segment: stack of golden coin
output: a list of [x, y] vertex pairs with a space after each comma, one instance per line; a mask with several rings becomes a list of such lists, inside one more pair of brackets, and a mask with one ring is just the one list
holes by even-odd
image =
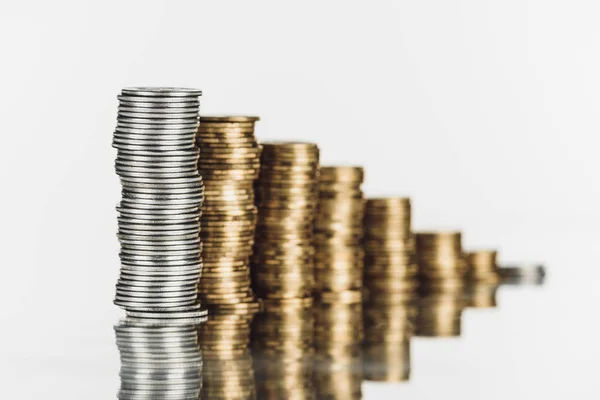
[[208, 305], [245, 303], [254, 301], [250, 286], [249, 260], [252, 250], [256, 221], [256, 210], [254, 202], [254, 181], [258, 178], [260, 150], [254, 135], [254, 126], [259, 117], [231, 116], [210, 117], [200, 117], [200, 124], [197, 136], [197, 143], [200, 150], [198, 168], [205, 185], [205, 206], [200, 220], [204, 267], [199, 286], [200, 299]]
[[362, 304], [362, 292], [358, 290], [346, 290], [337, 292], [323, 292], [319, 294], [314, 308], [315, 322], [315, 350], [314, 379], [317, 398], [330, 399], [360, 399], [362, 395], [361, 389], [362, 377], [362, 355], [361, 344], [363, 337]]
[[210, 317], [206, 323], [201, 325], [198, 332], [204, 363], [202, 399], [244, 399], [248, 400], [256, 398], [256, 390], [253, 369], [253, 360], [249, 346], [250, 342], [251, 322], [255, 313], [259, 311], [259, 303], [239, 303], [235, 305], [228, 305], [224, 308], [214, 308]]
[[364, 259], [364, 253], [360, 245], [363, 236], [364, 199], [361, 187], [364, 175], [362, 167], [341, 166], [327, 167], [322, 166], [320, 171], [318, 208], [314, 224], [315, 244], [315, 291], [333, 291], [358, 290], [362, 289], [362, 279]]
[[462, 280], [466, 270], [466, 261], [463, 255], [461, 236], [461, 232], [420, 232], [416, 234], [416, 242], [419, 271], [421, 278], [428, 281], [443, 280]]
[[367, 199], [365, 214], [365, 233], [364, 244], [365, 256], [364, 285], [368, 292], [395, 292], [415, 289], [417, 269], [415, 254], [415, 246], [414, 237], [411, 228], [411, 207], [410, 198], [392, 197], [390, 198]]
[[416, 315], [416, 294], [411, 291], [399, 291], [380, 294], [372, 292], [365, 298], [364, 309], [364, 318], [365, 334], [363, 347], [364, 357], [364, 376], [367, 381], [398, 382], [407, 381], [410, 377], [410, 341], [413, 335]]
[[493, 283], [499, 281], [499, 275], [497, 261], [497, 251], [493, 250], [479, 250], [466, 253], [468, 266], [468, 277], [473, 280], [481, 282], [489, 282]]
[[466, 305], [465, 296], [465, 287], [462, 280], [452, 279], [434, 280], [422, 283], [420, 287], [419, 310], [417, 317], [416, 328], [416, 335], [424, 337], [456, 337], [461, 335], [461, 323], [462, 313]]
[[260, 175], [256, 185], [256, 203], [258, 207], [255, 247], [252, 262], [253, 287], [260, 298], [301, 298], [311, 296], [314, 284], [314, 262], [313, 223], [318, 197], [319, 151], [317, 145], [310, 143], [282, 142], [262, 143]]
[[315, 396], [312, 381], [313, 335], [313, 298], [267, 299], [263, 301], [263, 311], [258, 314], [254, 321], [252, 333], [252, 345], [256, 375], [257, 399], [311, 399]]

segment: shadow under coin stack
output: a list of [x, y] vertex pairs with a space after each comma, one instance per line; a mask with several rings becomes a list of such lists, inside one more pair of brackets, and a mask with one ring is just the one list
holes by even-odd
[[239, 303], [251, 303], [255, 301], [250, 288], [251, 284], [249, 262], [253, 244], [256, 221], [256, 208], [254, 204], [254, 182], [258, 176], [260, 151], [254, 135], [254, 126], [259, 117], [228, 116], [218, 117], [207, 116], [200, 119], [200, 125], [197, 136], [197, 142], [200, 152], [198, 167], [204, 181], [206, 197], [200, 221], [203, 246], [203, 274], [200, 280], [200, 299], [211, 309], [216, 307], [227, 308]]
[[201, 399], [225, 399], [248, 400], [256, 398], [256, 391], [252, 355], [249, 347], [251, 331], [251, 322], [254, 315], [259, 309], [259, 303], [240, 303], [229, 307], [225, 310], [218, 308], [211, 312], [210, 319], [199, 327], [199, 335], [204, 361], [204, 382]]
[[393, 197], [367, 200], [365, 214], [365, 267], [364, 278], [365, 296], [363, 309], [365, 336], [363, 348], [364, 352], [364, 371], [365, 379], [375, 381], [399, 382], [408, 380], [410, 376], [410, 340], [412, 336], [416, 309], [415, 306], [417, 282], [416, 277], [417, 271], [414, 238], [411, 229], [411, 204], [408, 198]]
[[364, 199], [361, 187], [364, 173], [362, 167], [338, 166], [340, 167], [321, 167], [319, 183], [319, 200], [317, 214], [315, 220], [315, 285], [316, 297], [314, 310], [315, 314], [315, 350], [314, 379], [317, 398], [330, 399], [361, 399], [362, 368], [361, 345], [363, 336], [362, 315], [362, 289], [364, 254], [361, 243], [363, 235]]
[[176, 400], [191, 400], [199, 398], [202, 385], [202, 359], [197, 340], [196, 325], [154, 326], [137, 324], [125, 319], [114, 327], [116, 335], [116, 341], [120, 356], [121, 363], [120, 374], [121, 385], [117, 398], [123, 400], [163, 399]]
[[305, 298], [273, 299], [267, 299], [263, 301], [263, 311], [257, 315], [253, 324], [252, 341], [257, 393], [257, 399], [284, 399], [295, 400], [314, 399], [314, 390], [312, 380], [313, 342], [313, 312], [312, 308], [313, 300], [310, 296]]
[[460, 336], [462, 312], [465, 306], [464, 283], [463, 279], [466, 269], [466, 261], [462, 252], [461, 232], [423, 232], [416, 235], [418, 262], [421, 281], [420, 289], [419, 310], [416, 330], [417, 336], [424, 336], [443, 337]]
[[467, 306], [474, 308], [493, 308], [497, 306], [496, 299], [496, 293], [500, 282], [497, 263], [497, 251], [493, 250], [478, 250], [467, 253], [468, 270], [467, 275], [468, 278], [466, 291], [467, 293]]
[[201, 310], [197, 298], [197, 287], [201, 269], [201, 244], [199, 236], [199, 219], [203, 197], [203, 184], [197, 169], [198, 150], [194, 144], [199, 121], [199, 101], [200, 91], [191, 89], [167, 88], [130, 88], [121, 90], [118, 119], [112, 145], [117, 149], [116, 170], [122, 184], [122, 200], [118, 208], [119, 240], [121, 244], [121, 272], [116, 288], [115, 304], [125, 309], [131, 320], [144, 324], [193, 323], [205, 318], [205, 310]]

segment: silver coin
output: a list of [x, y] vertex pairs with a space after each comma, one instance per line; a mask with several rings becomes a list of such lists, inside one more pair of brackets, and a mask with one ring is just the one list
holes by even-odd
[[163, 200], [183, 200], [192, 199], [196, 200], [199, 198], [204, 199], [204, 188], [200, 187], [195, 190], [190, 190], [186, 192], [182, 193], [142, 193], [125, 190], [121, 193], [127, 198], [134, 199], [144, 199], [160, 201]]
[[126, 118], [119, 118], [116, 125], [117, 129], [120, 128], [149, 129], [156, 130], [166, 129], [175, 131], [178, 130], [185, 130], [194, 129], [199, 126], [199, 122], [197, 118], [161, 119]]
[[167, 267], [163, 266], [151, 266], [129, 265], [121, 263], [122, 271], [134, 271], [141, 276], [143, 272], [146, 276], [153, 275], [178, 274], [176, 273], [180, 274], [185, 271], [189, 274], [195, 273], [199, 275], [202, 269], [201, 265], [196, 264], [171, 266]]
[[154, 319], [149, 319], [135, 318], [135, 323], [141, 326], [151, 327], [156, 326], [165, 326], [182, 325], [186, 326], [191, 324], [196, 325], [207, 321], [208, 317], [199, 317], [197, 318], [170, 319], [166, 320]]
[[145, 102], [125, 100], [119, 101], [118, 110], [128, 111], [145, 110], [148, 112], [153, 112], [157, 110], [159, 112], [167, 112], [171, 109], [178, 110], [191, 110], [199, 114], [200, 108], [200, 103], [201, 102], [189, 99], [182, 99], [181, 101], [175, 102]]
[[181, 245], [173, 246], [139, 245], [122, 244], [121, 248], [123, 252], [127, 252], [129, 254], [141, 255], [150, 256], [159, 256], [165, 254], [194, 254], [201, 253], [203, 249], [201, 245], [189, 245], [185, 246]]
[[145, 284], [161, 284], [165, 285], [170, 284], [176, 285], [189, 284], [198, 284], [201, 275], [200, 272], [188, 273], [169, 273], [164, 275], [150, 274], [135, 272], [122, 271], [120, 275], [120, 281], [128, 283], [130, 286], [137, 285], [143, 286]]
[[197, 97], [184, 96], [182, 97], [171, 97], [167, 96], [157, 97], [143, 97], [136, 95], [122, 94], [117, 96], [117, 97], [121, 104], [125, 103], [142, 104], [151, 104], [177, 103], [186, 104], [188, 103], [193, 104], [197, 103], [200, 104], [200, 99]]
[[160, 223], [156, 223], [156, 221], [151, 222], [137, 219], [133, 219], [118, 217], [118, 223], [119, 227], [130, 230], [138, 229], [142, 231], [183, 231], [191, 229], [199, 229], [199, 222], [197, 219], [187, 220], [181, 220], [177, 222]]
[[171, 200], [173, 201], [150, 202], [147, 200], [143, 201], [139, 201], [130, 199], [123, 199], [121, 204], [131, 208], [148, 211], [149, 210], [155, 211], [164, 210], [178, 211], [184, 213], [189, 212], [191, 207], [195, 206], [200, 208], [202, 205], [202, 200], [194, 199], [188, 203], [181, 201]]
[[169, 98], [176, 97], [190, 97], [197, 98], [202, 95], [202, 91], [197, 89], [174, 87], [128, 87], [122, 89], [121, 94], [127, 96], [152, 97], [150, 98], [161, 97]]
[[199, 280], [199, 275], [185, 280], [181, 277], [180, 280], [163, 281], [165, 280], [148, 281], [139, 279], [133, 280], [126, 279], [122, 277], [117, 281], [117, 285], [133, 290], [141, 289], [150, 291], [155, 290], [162, 290], [166, 291], [173, 290], [179, 290], [179, 288], [197, 287]]
[[197, 169], [197, 158], [191, 156], [186, 159], [177, 161], [160, 160], [152, 161], [130, 160], [124, 160], [117, 158], [115, 162], [115, 168], [146, 168], [144, 169], [153, 168], [163, 169], [178, 168], [187, 168], [191, 167]]
[[156, 319], [164, 319], [171, 318], [175, 319], [192, 318], [205, 317], [209, 314], [207, 310], [195, 310], [197, 311], [177, 312], [172, 312], [168, 311], [162, 312], [152, 312], [130, 311], [126, 311], [127, 316], [131, 318]]
[[171, 298], [181, 298], [187, 296], [197, 296], [197, 290], [193, 289], [184, 291], [180, 291], [170, 292], [166, 291], [160, 292], [149, 292], [131, 291], [123, 290], [117, 287], [116, 291], [117, 295], [127, 296], [128, 297], [142, 300], [145, 299], [152, 299], [155, 301], [160, 301], [164, 299]]
[[192, 148], [174, 151], [165, 152], [146, 150], [135, 151], [121, 150], [117, 151], [117, 159], [122, 158], [128, 158], [145, 160], [150, 161], [158, 161], [177, 160], [182, 159], [193, 156], [199, 156], [199, 151], [197, 147]]
[[122, 252], [119, 255], [121, 260], [133, 263], [140, 261], [142, 262], [140, 265], [144, 265], [143, 262], [154, 262], [152, 263], [161, 264], [166, 262], [185, 261], [194, 260], [198, 261], [201, 257], [199, 250], [197, 252], [189, 254], [185, 253], [173, 254], [168, 253], [164, 255], [160, 256], [152, 255], [148, 256], [146, 255], [142, 255], [130, 254]]
[[170, 119], [176, 119], [180, 121], [197, 120], [198, 118], [198, 111], [192, 109], [191, 111], [181, 111], [177, 112], [173, 111], [169, 112], [155, 112], [151, 110], [147, 112], [140, 110], [126, 110], [118, 109], [118, 118], [128, 120], [141, 120], [143, 121], [153, 119], [163, 120]]
[[130, 144], [121, 143], [113, 141], [113, 147], [117, 149], [140, 150], [146, 150], [153, 149], [151, 150], [169, 151], [180, 150], [190, 148], [193, 146], [187, 144], [175, 145], [164, 145], [154, 144], [150, 145]]
[[122, 244], [127, 245], [137, 246], [141, 249], [151, 249], [160, 250], [158, 249], [166, 250], [178, 248], [186, 249], [190, 246], [199, 246], [201, 242], [198, 238], [189, 239], [177, 241], [171, 241], [163, 243], [157, 243], [154, 241], [138, 238], [134, 238], [130, 239], [123, 239], [121, 242]]
[[171, 187], [175, 188], [180, 187], [188, 187], [192, 185], [202, 184], [202, 178], [198, 175], [199, 176], [180, 178], [172, 178], [168, 179], [160, 178], [154, 178], [144, 177], [146, 178], [121, 177], [120, 179], [122, 183], [128, 183], [130, 182], [138, 184], [145, 183], [149, 184], [153, 184], [165, 187]]
[[145, 146], [149, 147], [158, 146], [186, 146], [183, 148], [193, 148], [195, 144], [193, 136], [188, 135], [184, 136], [151, 135], [133, 135], [129, 134], [127, 135], [115, 134], [113, 137], [113, 144], [120, 145], [120, 144]]
[[185, 256], [189, 258], [192, 257], [200, 257], [202, 253], [202, 248], [199, 246], [194, 248], [182, 250], [162, 250], [156, 251], [131, 249], [126, 247], [121, 249], [122, 257], [139, 257], [151, 259], [157, 259], [157, 260], [165, 258], [167, 259], [171, 257], [181, 257]]
[[149, 307], [153, 306], [167, 307], [169, 304], [175, 306], [190, 305], [196, 300], [197, 296], [192, 294], [185, 296], [173, 298], [169, 298], [151, 299], [127, 296], [116, 294], [114, 302], [116, 305], [125, 307], [127, 311], [136, 307]]
[[190, 207], [186, 210], [172, 210], [168, 209], [160, 210], [152, 210], [151, 213], [146, 210], [142, 210], [133, 208], [125, 207], [122, 205], [117, 205], [116, 210], [122, 215], [129, 215], [134, 216], [139, 219], [183, 219], [188, 218], [188, 216], [200, 216], [200, 209], [198, 206]]
[[116, 285], [118, 290], [125, 292], [155, 293], [174, 292], [184, 292], [192, 290], [197, 290], [197, 283], [192, 283], [185, 285], [180, 284], [176, 286], [172, 285], [160, 285], [138, 286], [134, 286], [130, 285], [126, 282], [119, 280]]

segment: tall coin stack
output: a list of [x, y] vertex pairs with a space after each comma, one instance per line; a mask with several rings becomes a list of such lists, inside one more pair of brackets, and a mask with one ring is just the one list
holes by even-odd
[[199, 335], [204, 361], [204, 382], [201, 399], [229, 399], [248, 400], [256, 398], [256, 391], [252, 356], [249, 348], [252, 318], [258, 310], [258, 303], [240, 303], [225, 310], [217, 308], [213, 311], [208, 322], [200, 326]]
[[254, 135], [254, 126], [259, 117], [229, 116], [202, 116], [197, 136], [197, 142], [200, 152], [198, 168], [204, 180], [206, 198], [201, 219], [201, 236], [203, 243], [203, 273], [200, 283], [200, 299], [212, 309], [216, 307], [227, 308], [239, 303], [251, 303], [255, 301], [251, 289], [249, 261], [252, 250], [256, 220], [256, 208], [254, 204], [254, 184], [259, 172], [259, 148]]
[[181, 400], [198, 399], [202, 385], [202, 358], [198, 345], [196, 325], [166, 326], [147, 326], [134, 323], [126, 319], [115, 327], [117, 346], [120, 354], [121, 364], [120, 375], [121, 385], [117, 398], [123, 400], [149, 400], [158, 399]]
[[364, 242], [365, 256], [364, 287], [371, 293], [377, 293], [414, 291], [416, 284], [417, 267], [415, 256], [415, 245], [414, 236], [411, 230], [411, 206], [410, 199], [399, 197], [391, 197], [389, 198], [367, 199], [365, 214], [365, 235]]
[[254, 321], [252, 335], [253, 352], [256, 375], [257, 399], [314, 399], [314, 390], [312, 380], [313, 340], [313, 301], [311, 297], [301, 298], [267, 299], [263, 301], [263, 311], [257, 315]]
[[313, 375], [317, 399], [358, 399], [362, 398], [361, 386], [362, 382], [362, 348], [363, 331], [362, 308], [362, 292], [358, 290], [337, 291], [321, 292], [314, 307], [315, 323], [315, 359]]
[[302, 298], [312, 296], [314, 281], [313, 221], [318, 198], [319, 148], [313, 143], [276, 142], [274, 143], [262, 143], [260, 174], [256, 186], [256, 203], [258, 207], [258, 218], [252, 266], [254, 290], [262, 298]]
[[362, 290], [364, 254], [361, 244], [363, 236], [363, 223], [365, 203], [361, 186], [364, 174], [362, 167], [321, 167], [319, 182], [319, 196], [318, 207], [314, 227], [316, 257], [315, 266], [315, 288], [317, 292], [356, 290]]
[[121, 244], [121, 270], [116, 289], [115, 304], [126, 309], [129, 316], [145, 321], [160, 321], [169, 317], [173, 321], [184, 321], [188, 318], [203, 318], [197, 299], [197, 285], [201, 270], [201, 242], [199, 236], [199, 217], [204, 194], [202, 180], [197, 170], [198, 151], [194, 144], [199, 121], [199, 90], [172, 88], [128, 88], [122, 90], [119, 100], [118, 118], [112, 146], [117, 147], [116, 171], [122, 183], [122, 200], [118, 208], [119, 240]]
[[364, 199], [361, 187], [364, 174], [362, 167], [342, 166], [330, 166], [320, 168], [319, 191], [319, 202], [314, 226], [315, 238], [315, 286], [317, 299], [314, 307], [315, 317], [315, 386], [317, 398], [338, 399], [361, 398], [362, 368], [361, 345], [363, 336], [362, 317], [362, 287], [364, 256], [361, 243], [363, 235]]
[[417, 285], [416, 276], [417, 272], [414, 237], [411, 228], [411, 199], [399, 197], [367, 199], [365, 214], [365, 267], [364, 278], [365, 296], [363, 309], [365, 333], [364, 346], [364, 369], [365, 379], [376, 381], [407, 381], [410, 375], [410, 340], [412, 336], [416, 310], [415, 306]]

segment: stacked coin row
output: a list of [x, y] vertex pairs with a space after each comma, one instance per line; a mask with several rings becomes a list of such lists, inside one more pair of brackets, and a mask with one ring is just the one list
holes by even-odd
[[364, 316], [365, 336], [363, 348], [364, 356], [364, 374], [366, 380], [375, 381], [400, 382], [408, 380], [410, 376], [410, 341], [413, 335], [416, 316], [416, 294], [410, 291], [387, 292], [380, 295], [371, 292], [365, 299], [364, 306]]
[[256, 376], [257, 398], [262, 399], [311, 399], [315, 396], [312, 381], [313, 341], [313, 298], [292, 298], [290, 299], [268, 299], [263, 301], [263, 311], [257, 315], [253, 324], [252, 343]]
[[254, 203], [254, 184], [259, 172], [259, 148], [254, 135], [254, 126], [259, 117], [227, 116], [202, 116], [197, 136], [197, 143], [200, 150], [200, 158], [198, 168], [204, 180], [206, 198], [201, 219], [201, 238], [203, 242], [203, 259], [204, 267], [199, 289], [202, 301], [208, 305], [220, 305], [254, 301], [251, 291], [249, 260], [252, 250], [256, 220], [256, 209]]
[[362, 395], [361, 387], [362, 379], [362, 346], [363, 332], [362, 309], [362, 292], [358, 290], [346, 290], [337, 292], [322, 292], [316, 301], [314, 312], [315, 318], [315, 361], [314, 366], [315, 388], [318, 399], [360, 399]]
[[493, 250], [479, 250], [466, 253], [468, 266], [468, 277], [473, 280], [483, 282], [483, 281], [493, 283], [499, 281], [499, 275], [497, 261], [497, 251]]
[[414, 237], [411, 230], [411, 206], [410, 199], [398, 197], [367, 199], [365, 214], [365, 238], [364, 242], [365, 256], [365, 269], [364, 273], [365, 287], [369, 292], [399, 292], [414, 290], [416, 283], [417, 265], [416, 265]]
[[430, 281], [443, 280], [462, 280], [466, 271], [466, 260], [463, 254], [461, 236], [461, 232], [419, 232], [416, 236], [416, 241], [419, 269], [419, 273], [423, 279]]
[[197, 305], [197, 284], [201, 269], [201, 244], [199, 236], [199, 215], [204, 196], [202, 180], [197, 170], [198, 152], [194, 145], [195, 136], [198, 124], [200, 90], [165, 88], [127, 88], [120, 94], [117, 125], [112, 145], [117, 148], [116, 171], [122, 183], [122, 200], [118, 208], [118, 237], [121, 244], [121, 272], [117, 286], [115, 303], [129, 311], [145, 312], [149, 311], [198, 312], [187, 307]]
[[300, 298], [311, 296], [314, 284], [314, 265], [313, 222], [318, 197], [319, 149], [314, 143], [262, 143], [260, 174], [256, 186], [256, 202], [258, 209], [255, 246], [252, 263], [252, 275], [255, 292], [262, 298]]
[[238, 303], [237, 305], [228, 307], [226, 310], [214, 309], [208, 322], [199, 326], [199, 338], [205, 362], [204, 369], [204, 384], [201, 399], [252, 399], [256, 398], [252, 356], [249, 348], [251, 329], [251, 322], [254, 315], [258, 310], [258, 303]]
[[364, 253], [360, 245], [363, 237], [364, 199], [361, 187], [364, 175], [362, 167], [321, 167], [319, 182], [319, 199], [314, 226], [315, 252], [315, 291], [331, 291], [358, 290], [362, 289]]
[[195, 325], [155, 327], [143, 326], [124, 320], [115, 327], [117, 345], [120, 355], [121, 364], [120, 375], [121, 384], [118, 396], [121, 400], [165, 399], [174, 400], [185, 400], [198, 399], [202, 385], [202, 358], [197, 339]]

